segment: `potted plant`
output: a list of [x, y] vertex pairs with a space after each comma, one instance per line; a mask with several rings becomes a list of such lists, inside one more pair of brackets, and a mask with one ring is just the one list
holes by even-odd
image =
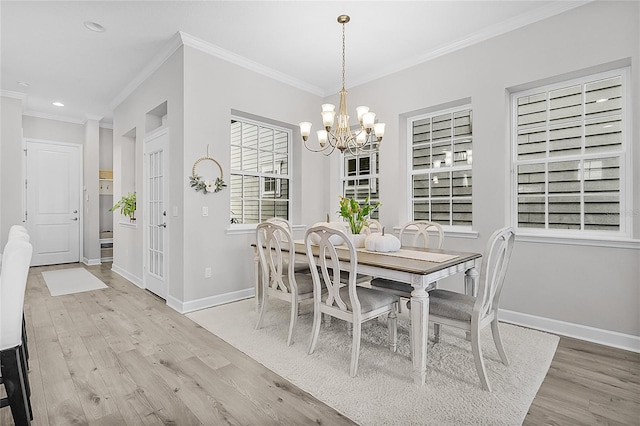
[[134, 216], [136, 208], [136, 192], [132, 192], [124, 196], [114, 205], [108, 211], [114, 211], [119, 208], [121, 215], [128, 216], [131, 222], [133, 222], [137, 219]]
[[371, 215], [381, 204], [379, 201], [372, 205], [368, 195], [365, 201], [361, 205], [357, 200], [347, 198], [340, 196], [340, 209], [338, 213], [341, 217], [347, 220], [351, 233], [354, 237], [354, 245], [357, 247], [363, 247], [365, 235], [361, 237], [357, 237], [362, 231]]

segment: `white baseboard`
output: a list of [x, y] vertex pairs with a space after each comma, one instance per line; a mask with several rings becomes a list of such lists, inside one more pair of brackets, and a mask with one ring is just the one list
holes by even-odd
[[90, 266], [100, 265], [101, 263], [101, 259], [88, 259], [85, 257], [84, 256], [82, 261], [85, 265]]
[[111, 270], [122, 277], [126, 279], [135, 285], [140, 288], [143, 288], [143, 282], [141, 278], [137, 277], [136, 276], [121, 268], [114, 263], [112, 266]]
[[635, 352], [640, 354], [640, 336], [636, 336], [587, 326], [578, 324], [565, 322], [512, 311], [500, 309], [499, 314], [500, 321], [561, 335], [591, 342]]
[[204, 298], [186, 302], [182, 302], [171, 296], [167, 296], [167, 305], [178, 312], [183, 314], [223, 304], [229, 303], [248, 298], [253, 297], [255, 292], [254, 287], [242, 290]]

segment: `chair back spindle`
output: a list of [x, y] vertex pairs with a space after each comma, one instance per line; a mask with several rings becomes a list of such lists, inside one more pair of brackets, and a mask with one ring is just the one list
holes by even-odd
[[[442, 246], [444, 235], [441, 225], [435, 222], [423, 221], [412, 221], [405, 224], [400, 231], [400, 239], [403, 244], [405, 240], [409, 240], [411, 246], [415, 247], [432, 248], [436, 248], [440, 249]], [[435, 244], [430, 244], [430, 240], [435, 240]], [[410, 239], [408, 235], [412, 235]]]

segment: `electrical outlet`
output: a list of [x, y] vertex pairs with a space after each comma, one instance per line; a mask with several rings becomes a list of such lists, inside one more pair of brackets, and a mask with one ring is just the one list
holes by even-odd
[[207, 267], [206, 269], [205, 267], [205, 278], [211, 278], [212, 274], [212, 270], [211, 267]]

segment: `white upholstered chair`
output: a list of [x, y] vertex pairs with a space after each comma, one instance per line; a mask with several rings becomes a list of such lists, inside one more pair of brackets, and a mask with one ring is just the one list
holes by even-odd
[[261, 327], [268, 306], [269, 296], [287, 301], [291, 304], [291, 311], [289, 331], [287, 342], [288, 346], [293, 343], [293, 337], [298, 314], [299, 302], [313, 299], [313, 284], [311, 275], [302, 273], [296, 273], [294, 269], [295, 262], [289, 262], [289, 258], [294, 254], [294, 244], [288, 229], [283, 225], [265, 221], [258, 225], [256, 231], [256, 242], [259, 253], [262, 277], [262, 287], [259, 317], [256, 326], [256, 330]]
[[3, 265], [0, 277], [0, 358], [2, 381], [5, 387], [7, 397], [0, 401], [0, 406], [10, 405], [15, 425], [22, 425], [29, 424], [32, 418], [32, 413], [30, 401], [30, 391], [23, 349], [23, 317], [24, 299], [29, 268], [32, 252], [32, 245], [28, 242], [16, 239], [8, 242], [4, 248], [3, 257]]
[[[432, 248], [441, 249], [444, 237], [444, 233], [440, 224], [434, 222], [424, 221], [412, 221], [405, 224], [400, 231], [400, 240], [403, 244], [415, 247]], [[371, 281], [371, 287], [392, 293], [405, 298], [411, 299], [412, 286], [410, 284], [386, 279], [376, 278]], [[433, 282], [428, 286], [427, 291], [435, 289], [437, 283]], [[410, 302], [406, 303], [410, 309]], [[408, 244], [404, 242], [409, 240]]]
[[[392, 294], [357, 285], [356, 281], [357, 267], [357, 253], [351, 239], [342, 231], [322, 226], [318, 226], [307, 230], [305, 237], [306, 250], [312, 273], [314, 289], [314, 317], [312, 333], [309, 349], [309, 354], [313, 353], [317, 343], [323, 314], [343, 320], [352, 325], [352, 349], [350, 369], [350, 376], [355, 377], [357, 373], [361, 334], [361, 327], [363, 323], [384, 314], [389, 314], [388, 319], [389, 347], [395, 353], [397, 345], [397, 309], [398, 297]], [[330, 239], [331, 235], [338, 235], [343, 239], [348, 251], [348, 259], [343, 261], [346, 267], [341, 268], [336, 248]], [[312, 235], [317, 235], [319, 239], [318, 250], [319, 258], [316, 262], [312, 252]], [[348, 276], [348, 284], [342, 285], [339, 275], [333, 271], [347, 272]], [[322, 291], [326, 286], [326, 292]]]
[[496, 231], [490, 238], [483, 255], [478, 288], [477, 297], [441, 289], [432, 290], [429, 294], [429, 321], [434, 323], [435, 342], [439, 343], [440, 331], [440, 325], [451, 326], [470, 332], [472, 349], [476, 368], [483, 390], [492, 391], [487, 377], [481, 348], [480, 335], [480, 330], [487, 326], [491, 325], [493, 339], [503, 364], [508, 365], [508, 360], [501, 339], [498, 322], [498, 310], [500, 297], [514, 242], [514, 232], [512, 228], [508, 227]]

